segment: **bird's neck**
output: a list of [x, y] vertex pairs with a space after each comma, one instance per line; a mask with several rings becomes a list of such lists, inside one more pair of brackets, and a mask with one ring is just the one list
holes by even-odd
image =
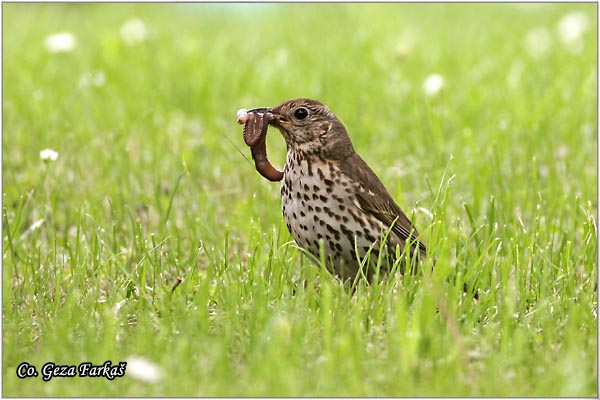
[[292, 153], [293, 154], [297, 154], [304, 157], [304, 156], [317, 155], [322, 147], [321, 141], [311, 141], [309, 142], [300, 143], [294, 142], [290, 142], [286, 143], [287, 145], [288, 154]]
[[288, 155], [295, 154], [302, 158], [305, 157], [315, 156], [334, 161], [341, 161], [346, 159], [355, 153], [352, 143], [347, 135], [340, 135], [334, 138], [321, 138], [311, 141], [302, 143], [294, 142], [287, 142]]

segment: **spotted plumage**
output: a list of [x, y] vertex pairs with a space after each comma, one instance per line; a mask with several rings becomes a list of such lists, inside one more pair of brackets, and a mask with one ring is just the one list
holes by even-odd
[[[296, 99], [285, 102], [269, 111], [274, 115], [269, 124], [278, 128], [286, 141], [287, 153], [281, 189], [283, 214], [287, 227], [297, 244], [316, 259], [320, 258], [321, 245], [324, 250], [328, 269], [344, 279], [355, 277], [359, 270], [359, 261], [370, 251], [372, 260], [376, 260], [381, 250], [380, 244], [384, 235], [390, 230], [383, 253], [385, 261], [382, 267], [386, 271], [396, 258], [396, 254], [410, 254], [412, 260], [426, 257], [426, 246], [418, 237], [418, 232], [375, 174], [355, 151], [344, 126], [328, 108], [319, 102], [308, 99]], [[373, 273], [373, 265], [368, 265], [366, 273], [369, 278]], [[411, 244], [409, 251], [404, 251], [407, 241]]]

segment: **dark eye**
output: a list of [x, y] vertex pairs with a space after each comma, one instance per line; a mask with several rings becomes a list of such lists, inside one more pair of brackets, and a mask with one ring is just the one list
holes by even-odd
[[301, 120], [305, 119], [308, 115], [309, 111], [305, 108], [301, 107], [297, 109], [296, 109], [294, 113], [295, 118]]

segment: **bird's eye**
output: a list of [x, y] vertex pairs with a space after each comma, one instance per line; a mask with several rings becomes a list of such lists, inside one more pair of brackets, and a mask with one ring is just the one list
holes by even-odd
[[299, 119], [297, 120], [302, 120], [306, 118], [308, 115], [308, 110], [305, 108], [301, 107], [297, 109], [296, 109], [294, 113], [295, 118]]

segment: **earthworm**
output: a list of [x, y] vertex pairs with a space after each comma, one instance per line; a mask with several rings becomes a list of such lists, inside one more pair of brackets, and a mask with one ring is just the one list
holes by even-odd
[[237, 122], [244, 125], [243, 135], [245, 143], [251, 148], [251, 152], [255, 165], [256, 170], [264, 177], [271, 181], [281, 181], [283, 178], [283, 172], [274, 167], [267, 158], [266, 143], [266, 136], [269, 120], [274, 116], [265, 108], [248, 110], [240, 109], [237, 113]]

